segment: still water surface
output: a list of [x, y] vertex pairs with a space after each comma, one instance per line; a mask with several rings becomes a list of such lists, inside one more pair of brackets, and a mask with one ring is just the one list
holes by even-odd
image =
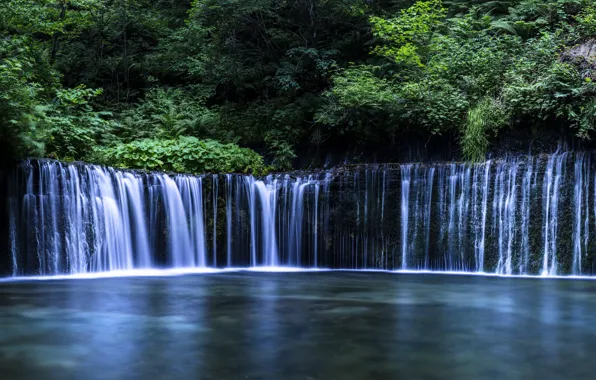
[[80, 280], [25, 281], [0, 283], [0, 380], [180, 379], [233, 380], [237, 379], [268, 380], [486, 379], [591, 379], [596, 371], [596, 281], [339, 272], [274, 273], [235, 272], [167, 277], [111, 278]]

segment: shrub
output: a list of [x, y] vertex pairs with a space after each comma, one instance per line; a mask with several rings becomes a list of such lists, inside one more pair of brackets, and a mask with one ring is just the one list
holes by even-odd
[[251, 149], [243, 148], [231, 143], [225, 144], [212, 140], [200, 140], [194, 137], [182, 136], [175, 139], [145, 139], [118, 145], [103, 152], [103, 156], [107, 158], [103, 163], [125, 168], [168, 171], [196, 174], [212, 172], [221, 173], [252, 173], [258, 175], [265, 174], [268, 170], [263, 162], [263, 158]]

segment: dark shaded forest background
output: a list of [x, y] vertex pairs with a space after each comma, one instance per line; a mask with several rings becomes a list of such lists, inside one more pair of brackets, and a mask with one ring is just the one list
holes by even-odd
[[525, 150], [535, 142], [548, 145], [564, 139], [575, 144], [590, 144], [596, 124], [596, 8], [592, 0], [427, 0], [103, 0], [4, 0], [0, 6], [0, 139], [3, 158], [48, 157], [66, 161], [79, 160], [122, 167], [197, 173], [210, 172], [253, 172], [322, 166], [334, 160], [417, 159], [461, 159], [478, 161], [495, 152]]

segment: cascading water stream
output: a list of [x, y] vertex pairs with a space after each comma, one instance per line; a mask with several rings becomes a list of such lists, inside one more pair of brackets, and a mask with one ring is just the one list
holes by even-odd
[[409, 197], [410, 193], [411, 173], [412, 165], [403, 165], [401, 168], [401, 222], [402, 254], [402, 262], [401, 269], [408, 269], [408, 258], [409, 254], [408, 239], [409, 215], [410, 206]]
[[519, 265], [518, 273], [527, 273], [530, 262], [530, 237], [531, 215], [531, 200], [533, 188], [534, 188], [532, 178], [534, 174], [533, 167], [533, 163], [530, 157], [529, 165], [528, 163], [522, 182], [522, 202], [520, 207], [522, 220], [521, 223], [521, 244], [522, 256]]
[[[157, 177], [162, 188], [166, 214], [169, 251], [171, 261], [170, 265], [177, 268], [184, 267], [204, 266], [204, 257], [205, 253], [204, 240], [202, 216], [202, 209], [203, 205], [200, 179], [188, 178], [179, 178], [177, 183], [167, 175]], [[191, 241], [191, 235], [198, 236], [197, 240]], [[185, 214], [187, 209], [190, 215]]]
[[[130, 173], [123, 173], [123, 182], [126, 190], [126, 194], [129, 204], [129, 212], [132, 219], [128, 221], [129, 225], [127, 228], [134, 226], [134, 245], [138, 260], [138, 267], [143, 268], [151, 268], [153, 264], [152, 261], [153, 254], [149, 244], [143, 200], [144, 196], [143, 194], [144, 190], [142, 184]], [[121, 194], [123, 198], [125, 197]]]
[[212, 243], [212, 249], [213, 253], [212, 260], [213, 266], [217, 267], [217, 230], [218, 208], [218, 204], [219, 188], [218, 183], [219, 183], [217, 175], [213, 175], [212, 182], [213, 186], [212, 190], [213, 210], [213, 220]]
[[582, 263], [584, 256], [588, 253], [589, 231], [589, 201], [588, 197], [590, 180], [589, 179], [590, 157], [585, 154], [579, 154], [574, 165], [575, 180], [574, 191], [574, 214], [573, 247], [573, 252], [572, 273], [578, 275], [582, 273]]
[[232, 267], [232, 245], [233, 247], [232, 241], [233, 229], [232, 231], [233, 215], [232, 209], [233, 205], [233, 183], [231, 174], [227, 174], [225, 178], [226, 198], [226, 250], [227, 248], [226, 265], [228, 267]]
[[545, 220], [544, 227], [544, 245], [543, 266], [541, 274], [544, 276], [557, 274], [558, 267], [557, 252], [557, 240], [559, 220], [558, 210], [559, 210], [560, 187], [562, 178], [565, 176], [565, 168], [563, 164], [566, 160], [568, 154], [566, 153], [554, 153], [548, 160], [543, 185], [543, 203], [544, 205], [543, 216]]
[[514, 157], [477, 164], [449, 163], [390, 165], [364, 165], [307, 174], [276, 174], [261, 178], [233, 174], [197, 176], [122, 171], [93, 165], [67, 164], [54, 161], [27, 161], [20, 166], [11, 185], [9, 231], [11, 254], [4, 265], [15, 276], [29, 274], [46, 275], [154, 268], [199, 268], [210, 267], [287, 266], [309, 268], [467, 271], [503, 274], [553, 275], [558, 274], [592, 275], [596, 264], [592, 242], [596, 231], [596, 176], [592, 170], [592, 153], [559, 152], [552, 155], [531, 157]]

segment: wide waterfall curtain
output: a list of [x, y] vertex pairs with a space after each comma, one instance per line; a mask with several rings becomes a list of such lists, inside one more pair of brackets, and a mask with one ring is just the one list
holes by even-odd
[[44, 160], [23, 162], [11, 176], [7, 203], [9, 216], [1, 222], [11, 245], [1, 263], [3, 272], [12, 275], [35, 274], [47, 275], [155, 268], [241, 268], [253, 266], [345, 269], [430, 270], [492, 273], [506, 275], [524, 274], [543, 275], [591, 275], [593, 271], [596, 224], [596, 175], [592, 169], [592, 153], [561, 153], [532, 157], [521, 156], [475, 164], [459, 163], [426, 163], [395, 165], [362, 165], [312, 173], [277, 174], [262, 178], [235, 174], [193, 176], [123, 171], [104, 167]]

